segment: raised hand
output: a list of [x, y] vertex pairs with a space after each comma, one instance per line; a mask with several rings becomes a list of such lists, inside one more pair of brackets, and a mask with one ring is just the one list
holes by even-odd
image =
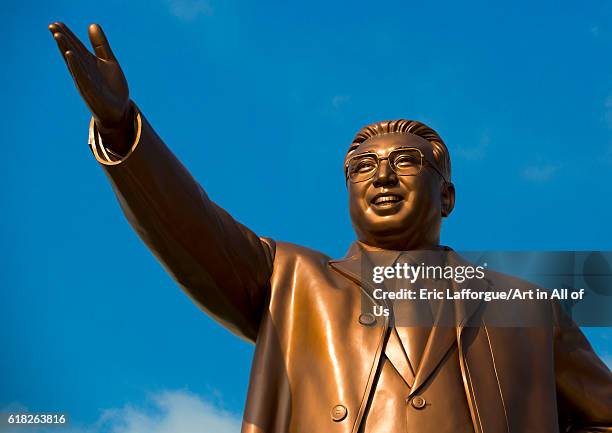
[[60, 22], [49, 24], [49, 28], [65, 61], [77, 87], [86, 104], [91, 111], [102, 136], [115, 150], [123, 154], [129, 149], [133, 133], [133, 115], [130, 102], [127, 81], [120, 67], [100, 26], [92, 23], [88, 28], [89, 38], [95, 54], [91, 53], [66, 25]]

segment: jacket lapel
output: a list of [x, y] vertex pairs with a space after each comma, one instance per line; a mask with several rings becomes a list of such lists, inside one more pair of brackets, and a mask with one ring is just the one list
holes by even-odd
[[419, 364], [417, 369], [413, 387], [410, 392], [412, 396], [430, 376], [442, 360], [448, 351], [457, 339], [456, 327], [444, 323], [449, 314], [452, 314], [453, 308], [452, 301], [444, 301], [439, 308], [435, 323], [431, 330]]
[[[354, 282], [360, 287], [363, 296], [367, 296], [367, 301], [376, 304], [389, 307], [385, 300], [376, 300], [373, 296], [373, 292], [376, 288], [374, 283], [363, 278], [365, 274], [364, 269], [371, 269], [374, 264], [364, 249], [356, 241], [351, 247], [344, 259], [329, 261], [330, 266], [344, 276]], [[409, 387], [413, 385], [415, 377], [413, 368], [405, 351], [405, 347], [395, 329], [391, 329], [388, 333], [388, 337], [386, 341], [384, 352], [390, 362]], [[391, 261], [388, 264], [394, 263], [400, 252], [395, 252], [385, 251], [385, 253], [391, 255], [385, 258]]]
[[[459, 338], [464, 328], [470, 324], [470, 320], [482, 304], [482, 300], [445, 299], [441, 303], [436, 315], [435, 322], [430, 334], [417, 370], [414, 385], [409, 394], [413, 396], [428, 379], [442, 361], [452, 346]], [[471, 280], [462, 287], [452, 279], [449, 285], [453, 293], [459, 292], [462, 288], [467, 287], [474, 291], [486, 289], [478, 286], [477, 280]], [[462, 259], [452, 250], [446, 256], [446, 264], [453, 266], [464, 266], [469, 264]], [[485, 280], [486, 286], [490, 285], [489, 281]]]
[[[364, 273], [372, 269], [376, 262], [369, 257], [367, 250], [358, 242], [354, 242], [349, 249], [344, 259], [332, 260], [328, 262], [330, 266], [341, 274], [357, 284], [365, 295], [367, 295], [375, 304], [387, 306], [386, 300], [374, 300], [373, 293], [377, 285], [368, 279], [363, 278]], [[385, 254], [389, 255], [389, 260], [392, 259], [390, 265], [400, 253], [394, 251], [376, 250], [375, 253]], [[380, 284], [380, 289], [384, 286]]]
[[[391, 351], [390, 360], [396, 369], [411, 388], [410, 395], [414, 395], [428, 379], [438, 366], [454, 343], [458, 340], [464, 328], [469, 325], [469, 321], [481, 305], [482, 300], [443, 300], [438, 309], [433, 327], [429, 333], [426, 345], [421, 357], [417, 354], [410, 356], [410, 342], [413, 337], [410, 332], [410, 328], [402, 327], [396, 328], [403, 351]], [[329, 261], [330, 266], [344, 276], [357, 284], [365, 295], [374, 303], [380, 305], [387, 305], [383, 300], [374, 300], [373, 293], [375, 284], [363, 278], [364, 266], [371, 267], [367, 253], [359, 243], [355, 241], [352, 245], [344, 259]], [[455, 252], [450, 251], [447, 257], [449, 265], [455, 266], [468, 264], [464, 260], [457, 258]], [[458, 284], [452, 281], [450, 286], [453, 293], [461, 290]], [[397, 255], [388, 264], [394, 263], [401, 252], [388, 252]], [[400, 359], [401, 355], [406, 356], [409, 364]], [[412, 377], [412, 369], [416, 370], [416, 374]], [[473, 290], [483, 289], [475, 287], [469, 287]]]
[[415, 378], [414, 370], [404, 349], [396, 328], [391, 328], [385, 349], [385, 354], [393, 366], [406, 383], [409, 388], [413, 387]]

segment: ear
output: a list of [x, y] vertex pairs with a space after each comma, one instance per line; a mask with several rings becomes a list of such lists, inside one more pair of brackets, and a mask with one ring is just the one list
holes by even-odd
[[455, 188], [453, 184], [449, 182], [443, 182], [441, 190], [441, 213], [442, 217], [448, 217], [451, 213], [454, 208], [455, 202]]

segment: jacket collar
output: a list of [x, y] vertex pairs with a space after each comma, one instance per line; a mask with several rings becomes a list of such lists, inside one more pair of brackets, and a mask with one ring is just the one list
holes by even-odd
[[[414, 395], [435, 370], [455, 341], [457, 341], [463, 329], [481, 305], [481, 300], [446, 300], [441, 303], [436, 319], [435, 324], [432, 328], [419, 364], [416, 368], [416, 375], [409, 395]], [[381, 301], [374, 301], [372, 295], [374, 288], [372, 283], [362, 278], [362, 268], [365, 260], [370, 260], [368, 256], [369, 252], [389, 254], [388, 263], [394, 263], [403, 252], [397, 251], [385, 250], [364, 245], [364, 244], [356, 240], [350, 247], [345, 257], [341, 259], [329, 261], [329, 265], [335, 270], [358, 285], [374, 302], [381, 303]], [[449, 251], [447, 265], [456, 266], [468, 263], [457, 254], [450, 247], [444, 247], [444, 251]], [[452, 282], [451, 290], [456, 291], [460, 290], [457, 284]], [[448, 324], [448, 317], [454, 317], [454, 324]], [[400, 334], [408, 335], [400, 330]], [[443, 317], [445, 323], [440, 323]]]

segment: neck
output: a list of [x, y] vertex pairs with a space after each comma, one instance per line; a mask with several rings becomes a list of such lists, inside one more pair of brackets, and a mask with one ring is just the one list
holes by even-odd
[[439, 236], [435, 240], [419, 242], [413, 242], [399, 241], [396, 239], [375, 239], [371, 240], [367, 239], [360, 239], [359, 242], [368, 250], [374, 251], [379, 250], [411, 251], [412, 250], [431, 250], [433, 251], [445, 249], [439, 243]]

